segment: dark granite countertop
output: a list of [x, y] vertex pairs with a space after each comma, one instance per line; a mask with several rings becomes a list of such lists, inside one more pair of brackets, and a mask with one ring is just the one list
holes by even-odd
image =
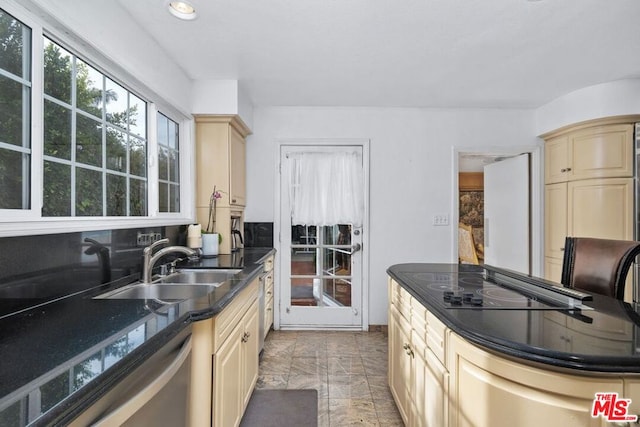
[[448, 327], [462, 337], [491, 351], [518, 358], [564, 368], [596, 372], [621, 373], [640, 373], [640, 318], [638, 304], [630, 304], [600, 295], [593, 295], [593, 300], [584, 303], [594, 310], [527, 310], [455, 309], [447, 308], [436, 299], [433, 292], [428, 291], [430, 275], [437, 274], [440, 278], [458, 280], [458, 273], [473, 273], [482, 276], [482, 267], [452, 264], [397, 264], [387, 269], [388, 274]]
[[[130, 282], [125, 280], [92, 288], [44, 303], [34, 299], [32, 308], [0, 316], [0, 425], [24, 425], [27, 411], [31, 410], [29, 399], [37, 395], [43, 415], [32, 425], [64, 425], [102, 396], [106, 391], [193, 322], [209, 318], [217, 314], [254, 278], [261, 273], [263, 259], [275, 251], [271, 248], [246, 248], [230, 255], [222, 255], [183, 265], [190, 268], [243, 268], [238, 278], [218, 287], [206, 296], [173, 304], [164, 304], [140, 300], [92, 299], [97, 295]], [[7, 306], [12, 307], [11, 300], [5, 300]]]

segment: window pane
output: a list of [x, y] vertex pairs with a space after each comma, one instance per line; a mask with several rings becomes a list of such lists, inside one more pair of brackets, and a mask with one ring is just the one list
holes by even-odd
[[169, 212], [169, 186], [167, 183], [159, 182], [159, 212]]
[[98, 71], [80, 59], [76, 59], [76, 91], [77, 95], [76, 104], [78, 108], [101, 119], [103, 108], [103, 75]]
[[129, 130], [130, 132], [142, 137], [146, 137], [146, 103], [139, 98], [132, 94], [130, 94], [129, 121]]
[[44, 177], [43, 200], [43, 216], [69, 216], [71, 213], [71, 181], [70, 166], [48, 161], [44, 161]]
[[103, 216], [102, 201], [102, 172], [81, 168], [76, 168], [76, 216]]
[[108, 169], [116, 171], [125, 172], [126, 170], [126, 135], [123, 133], [111, 127], [107, 127], [107, 145], [106, 149], [107, 157], [107, 163], [106, 165]]
[[46, 383], [40, 387], [41, 397], [41, 410], [43, 413], [49, 410], [56, 404], [60, 402], [69, 395], [69, 382], [70, 380], [68, 371], [66, 371]]
[[127, 92], [124, 88], [110, 79], [106, 77], [106, 117], [107, 121], [117, 126], [127, 129], [127, 109], [128, 107]]
[[168, 166], [169, 156], [168, 149], [163, 147], [158, 147], [159, 157], [158, 166], [159, 180], [168, 180], [168, 172], [169, 164]]
[[143, 177], [146, 176], [146, 141], [130, 136], [129, 139], [129, 150], [130, 174]]
[[72, 57], [67, 51], [44, 37], [44, 90], [46, 94], [69, 104], [71, 103], [72, 77]]
[[172, 121], [169, 121], [168, 138], [168, 146], [171, 148], [175, 149], [179, 149], [178, 142], [178, 133], [179, 129], [178, 124]]
[[146, 181], [139, 180], [135, 179], [130, 179], [130, 216], [143, 216], [147, 214], [146, 199]]
[[23, 207], [23, 200], [22, 193], [24, 181], [29, 181], [29, 155], [4, 149], [0, 149], [0, 187], [2, 194], [0, 198], [0, 209], [28, 209], [29, 205]]
[[126, 189], [126, 177], [111, 174], [107, 174], [107, 216], [126, 216], [126, 202], [127, 198]]
[[169, 180], [173, 182], [179, 182], [179, 154], [177, 151], [171, 150], [170, 154], [169, 173]]
[[70, 159], [71, 147], [71, 111], [66, 108], [49, 101], [45, 100], [44, 107], [44, 154], [64, 159]]
[[[23, 146], [23, 130], [29, 125], [23, 121], [29, 121], [29, 116], [23, 116], [23, 105], [29, 108], [30, 89], [15, 81], [9, 79], [0, 75], [0, 142], [2, 142], [18, 146]], [[23, 97], [23, 89], [25, 92]]]
[[168, 139], [169, 141], [168, 132], [168, 118], [162, 114], [157, 114], [158, 137], [158, 144], [168, 146]]
[[0, 9], [0, 68], [1, 68], [19, 77], [21, 77], [30, 81], [30, 61], [23, 62], [23, 58], [31, 58], [31, 29], [25, 26], [20, 22], [4, 11]]
[[169, 187], [170, 191], [169, 208], [169, 212], [179, 212], [180, 210], [180, 191], [179, 193], [180, 188], [179, 185], [171, 184]]
[[82, 163], [97, 166], [102, 166], [102, 127], [100, 123], [90, 118], [84, 116], [80, 114], [76, 114], [76, 161]]

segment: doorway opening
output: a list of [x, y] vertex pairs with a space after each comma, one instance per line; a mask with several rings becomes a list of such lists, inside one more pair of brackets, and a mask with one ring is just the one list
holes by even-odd
[[[541, 163], [542, 149], [538, 146], [523, 146], [521, 147], [480, 147], [466, 148], [458, 147], [453, 149], [454, 177], [453, 175], [454, 186], [452, 205], [454, 223], [458, 223], [458, 227], [452, 227], [453, 247], [452, 259], [456, 262], [479, 264], [485, 263], [501, 267], [503, 263], [499, 258], [496, 262], [495, 247], [507, 248], [511, 252], [520, 245], [525, 245], [528, 252], [527, 266], [517, 270], [525, 270], [530, 274], [542, 275], [542, 184]], [[486, 193], [487, 185], [494, 187], [496, 182], [486, 182], [485, 168], [507, 159], [513, 158], [523, 154], [527, 154], [529, 168], [528, 177], [529, 181], [526, 198], [529, 204], [528, 211], [528, 242], [521, 238], [513, 238], [500, 242], [494, 239], [487, 242], [489, 232], [492, 236], [494, 231], [504, 231], [505, 225], [502, 220], [487, 219]], [[498, 205], [514, 203], [509, 196], [502, 196], [499, 189], [498, 194]], [[498, 206], [499, 211], [510, 210], [511, 207]], [[485, 243], [493, 244], [490, 249]], [[505, 260], [507, 266], [512, 260]]]

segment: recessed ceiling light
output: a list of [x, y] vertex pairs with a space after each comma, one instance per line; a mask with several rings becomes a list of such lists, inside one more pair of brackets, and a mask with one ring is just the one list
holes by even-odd
[[180, 19], [187, 20], [194, 20], [197, 16], [195, 9], [192, 5], [186, 2], [182, 1], [172, 1], [168, 3], [168, 9], [171, 14]]

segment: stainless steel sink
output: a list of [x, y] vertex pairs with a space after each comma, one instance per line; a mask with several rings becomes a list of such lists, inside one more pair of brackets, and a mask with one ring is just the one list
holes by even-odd
[[174, 273], [160, 278], [154, 281], [153, 283], [171, 284], [171, 283], [190, 284], [219, 284], [231, 279], [238, 273], [242, 271], [241, 269], [208, 270], [199, 269], [180, 269]]
[[243, 270], [239, 269], [218, 269], [214, 270], [192, 269], [181, 269], [169, 275], [161, 277], [148, 284], [137, 282], [97, 296], [93, 299], [156, 299], [166, 301], [176, 301], [201, 297], [208, 294], [231, 279], [237, 274]]
[[212, 284], [163, 284], [155, 283], [149, 284], [139, 283], [135, 283], [95, 297], [93, 299], [156, 299], [166, 301], [176, 301], [201, 297], [206, 295], [215, 290], [217, 286]]

